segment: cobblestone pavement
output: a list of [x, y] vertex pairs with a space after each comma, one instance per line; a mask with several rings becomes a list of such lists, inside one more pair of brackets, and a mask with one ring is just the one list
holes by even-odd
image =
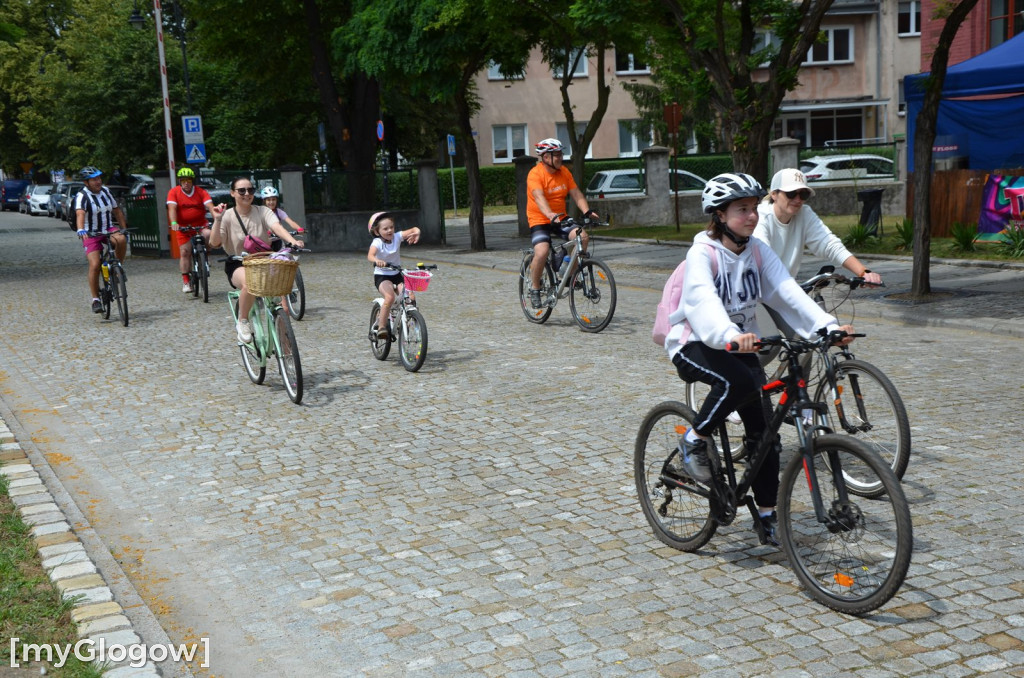
[[[311, 254], [302, 260], [310, 312], [295, 326], [307, 385], [302, 406], [289, 403], [273, 366], [263, 387], [248, 382], [235, 346], [222, 273], [212, 276], [210, 305], [184, 298], [172, 262], [138, 259], [127, 262], [132, 321], [128, 329], [88, 312], [82, 250], [64, 226], [53, 220], [2, 214], [0, 226], [11, 261], [0, 272], [4, 318], [0, 361], [3, 415], [48, 484], [68, 499], [71, 522], [145, 641], [210, 639], [210, 667], [161, 665], [163, 675], [272, 676], [478, 675], [483, 676], [901, 676], [1024, 675], [1024, 595], [1020, 473], [1010, 463], [1020, 446], [1015, 402], [1021, 397], [1022, 347], [1019, 338], [947, 326], [912, 326], [865, 311], [857, 354], [879, 365], [898, 385], [912, 418], [915, 451], [904, 484], [914, 515], [916, 546], [910, 573], [900, 593], [876, 614], [857, 619], [829, 611], [805, 596], [781, 553], [759, 545], [746, 519], [720, 531], [700, 553], [685, 554], [661, 546], [645, 523], [636, 498], [631, 467], [634, 435], [645, 412], [659, 401], [682, 397], [681, 381], [648, 336], [660, 285], [645, 285], [646, 267], [608, 257], [620, 280], [618, 309], [608, 330], [593, 336], [577, 330], [564, 303], [544, 326], [527, 324], [517, 304], [514, 250], [472, 255], [449, 250], [404, 249], [406, 259], [443, 262], [438, 275], [419, 301], [430, 330], [429, 356], [419, 374], [406, 373], [395, 358], [374, 360], [365, 337], [372, 295], [371, 271], [362, 254]], [[991, 292], [1012, 308], [1011, 293]]]

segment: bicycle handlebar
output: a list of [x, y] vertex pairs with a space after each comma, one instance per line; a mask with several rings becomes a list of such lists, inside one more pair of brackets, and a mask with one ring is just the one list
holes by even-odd
[[[863, 333], [848, 333], [842, 330], [833, 330], [827, 333], [823, 327], [819, 332], [819, 337], [814, 339], [790, 338], [779, 335], [764, 337], [754, 342], [754, 348], [759, 349], [778, 346], [797, 353], [802, 353], [816, 349], [823, 345], [833, 345], [848, 337], [859, 338], [867, 336]], [[733, 352], [739, 350], [739, 343], [730, 341], [726, 346], [726, 352]]]
[[829, 271], [823, 271], [802, 282], [798, 283], [803, 290], [808, 293], [816, 289], [822, 289], [828, 286], [830, 283], [848, 285], [852, 290], [862, 286], [867, 287], [885, 287], [884, 283], [878, 284], [866, 283], [864, 278], [860, 276], [854, 277], [848, 277], [842, 274]]
[[429, 265], [418, 262], [415, 268], [396, 266], [389, 263], [384, 266], [378, 267], [397, 271], [414, 270], [435, 270], [439, 267], [436, 265]]

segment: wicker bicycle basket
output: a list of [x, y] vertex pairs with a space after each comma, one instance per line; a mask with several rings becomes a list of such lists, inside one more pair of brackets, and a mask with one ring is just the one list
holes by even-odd
[[246, 277], [246, 284], [251, 294], [260, 297], [270, 297], [287, 295], [291, 293], [294, 281], [299, 264], [298, 260], [283, 260], [270, 258], [271, 253], [265, 252], [248, 255], [243, 261]]

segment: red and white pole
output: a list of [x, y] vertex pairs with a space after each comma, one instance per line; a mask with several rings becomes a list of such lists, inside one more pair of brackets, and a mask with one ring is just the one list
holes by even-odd
[[153, 4], [157, 35], [160, 73], [163, 101], [163, 107], [168, 165], [172, 186], [175, 182], [176, 170], [174, 154], [174, 147], [168, 87], [166, 62], [164, 44], [164, 37], [161, 5], [160, 0], [154, 0]]

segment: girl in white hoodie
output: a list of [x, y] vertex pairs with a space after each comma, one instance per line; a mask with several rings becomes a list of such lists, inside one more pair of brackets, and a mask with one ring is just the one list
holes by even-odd
[[[682, 380], [707, 383], [711, 390], [682, 442], [684, 471], [699, 482], [707, 482], [711, 476], [706, 446], [715, 444], [711, 436], [732, 411], [738, 412], [745, 427], [745, 439], [753, 444], [764, 432], [771, 407], [766, 399], [740, 402], [766, 383], [754, 345], [760, 336], [756, 320], [756, 303], [762, 302], [778, 311], [800, 335], [809, 338], [821, 328], [854, 331], [850, 326], [839, 327], [836, 319], [823, 311], [800, 288], [769, 246], [750, 238], [758, 222], [757, 204], [765, 193], [760, 184], [750, 175], [733, 173], [716, 176], [706, 184], [702, 197], [704, 211], [712, 216], [706, 232], [697, 235], [688, 253], [680, 305], [671, 317], [674, 323], [664, 345]], [[779, 468], [779, 444], [751, 484], [766, 542], [777, 546], [775, 510]], [[739, 351], [726, 352], [727, 344], [736, 342]]]

